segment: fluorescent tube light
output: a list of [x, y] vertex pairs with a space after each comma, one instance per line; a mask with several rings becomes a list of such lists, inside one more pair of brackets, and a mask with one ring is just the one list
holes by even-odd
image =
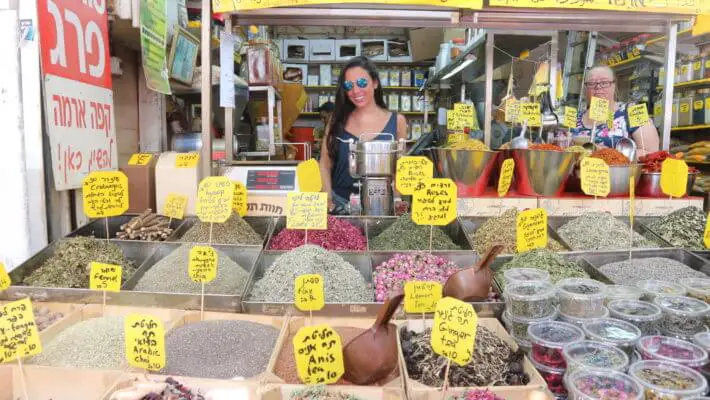
[[441, 79], [442, 80], [446, 80], [450, 78], [461, 71], [473, 62], [475, 60], [469, 59], [463, 61], [460, 65], [455, 68]]

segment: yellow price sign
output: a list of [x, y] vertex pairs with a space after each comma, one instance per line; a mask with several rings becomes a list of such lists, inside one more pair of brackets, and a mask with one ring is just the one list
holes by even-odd
[[688, 167], [684, 160], [680, 160], [668, 158], [663, 161], [661, 168], [661, 179], [660, 183], [662, 192], [672, 197], [680, 197], [685, 196], [688, 177]]
[[433, 178], [433, 164], [427, 157], [419, 156], [405, 156], [398, 159], [396, 165], [396, 188], [401, 194], [410, 195], [413, 193], [416, 186], [421, 180]]
[[449, 224], [456, 218], [457, 200], [457, 186], [450, 178], [432, 178], [421, 180], [413, 192], [412, 209], [412, 219], [416, 224], [423, 225], [436, 225], [440, 226]]
[[603, 121], [607, 121], [609, 114], [609, 101], [598, 97], [592, 97], [590, 108], [590, 118], [594, 121], [598, 122]]
[[710, 10], [707, 13], [695, 16], [695, 19], [691, 34], [693, 36], [697, 36], [705, 34], [710, 32]]
[[187, 196], [172, 193], [169, 194], [163, 207], [163, 215], [170, 218], [181, 219], [183, 218], [185, 209], [187, 204], [188, 198]]
[[658, 102], [654, 103], [654, 117], [659, 118], [661, 118], [663, 113], [663, 106], [661, 102]]
[[297, 308], [302, 311], [314, 311], [321, 310], [325, 305], [324, 282], [324, 278], [318, 274], [304, 274], [296, 277], [294, 283], [294, 301]]
[[581, 172], [581, 187], [583, 192], [590, 196], [597, 196], [606, 197], [609, 193], [611, 188], [610, 179], [609, 167], [604, 160], [590, 157], [586, 157], [581, 162], [580, 170]]
[[436, 311], [437, 304], [442, 297], [443, 289], [441, 283], [433, 281], [406, 281], [404, 288], [404, 308], [406, 313], [427, 313]]
[[151, 162], [153, 155], [150, 153], [136, 153], [131, 156], [131, 157], [128, 162], [128, 165], [144, 166], [149, 164]]
[[165, 367], [166, 360], [165, 339], [165, 331], [163, 322], [159, 319], [148, 315], [136, 314], [130, 314], [124, 318], [125, 353], [129, 365], [147, 370], [158, 371]]
[[317, 192], [321, 191], [322, 185], [320, 170], [318, 162], [314, 159], [309, 159], [298, 164], [296, 172], [300, 192]]
[[505, 197], [509, 190], [511, 185], [514, 172], [515, 164], [514, 159], [508, 158], [503, 162], [501, 170], [499, 177], [497, 191], [499, 197]]
[[83, 197], [83, 206], [85, 214], [91, 218], [97, 218], [119, 216], [128, 210], [129, 204], [128, 180], [125, 174], [119, 171], [99, 171], [91, 173], [84, 178], [82, 183]]
[[247, 214], [248, 209], [247, 188], [243, 183], [239, 182], [234, 182], [234, 192], [232, 206], [233, 210], [243, 217]]
[[217, 273], [218, 255], [214, 248], [209, 246], [195, 246], [190, 249], [188, 267], [188, 273], [192, 281], [199, 283], [208, 283], [215, 279]]
[[577, 118], [578, 112], [577, 108], [571, 107], [564, 107], [564, 125], [568, 128], [576, 128], [577, 124]]
[[287, 224], [287, 229], [298, 229], [321, 230], [327, 229], [327, 193], [317, 192], [289, 192], [287, 195], [286, 218]]
[[193, 168], [197, 167], [200, 157], [199, 153], [191, 152], [193, 153], [180, 153], [176, 155], [175, 166], [177, 168]]
[[7, 289], [11, 286], [11, 279], [8, 273], [7, 272], [4, 264], [0, 262], [0, 291], [3, 291]]
[[202, 222], [217, 223], [223, 223], [231, 216], [234, 191], [233, 182], [226, 177], [222, 176], [212, 176], [203, 179], [200, 183], [198, 189], [196, 207], [196, 214]]
[[431, 335], [431, 344], [434, 352], [456, 363], [461, 366], [465, 366], [472, 360], [477, 329], [478, 317], [471, 304], [449, 297], [445, 297], [438, 302], [436, 307], [434, 323]]
[[706, 224], [704, 234], [704, 244], [706, 248], [710, 248], [710, 217], [706, 217]]
[[306, 384], [331, 384], [337, 382], [344, 373], [344, 360], [342, 350], [342, 343], [340, 337], [336, 331], [325, 323], [316, 326], [301, 327], [292, 340], [298, 375], [302, 382]]
[[468, 139], [468, 135], [464, 133], [450, 133], [447, 138], [448, 144], [453, 144], [465, 141]]
[[464, 128], [469, 128], [472, 130], [479, 130], [476, 112], [475, 108], [471, 104], [463, 103], [456, 103], [454, 106], [454, 110], [457, 114], [460, 119], [462, 124]]
[[516, 100], [517, 99], [511, 97], [505, 101], [504, 109], [505, 111], [505, 121], [508, 122], [516, 123], [519, 121], [520, 111], [520, 101]]
[[528, 122], [528, 126], [541, 126], [541, 121], [540, 104], [536, 103], [520, 103], [520, 110], [521, 120]]
[[42, 352], [42, 347], [38, 328], [35, 322], [32, 305], [29, 298], [20, 300], [5, 304], [0, 306], [0, 363], [9, 362], [22, 358], [39, 354]]
[[119, 292], [121, 287], [122, 279], [122, 267], [118, 265], [106, 264], [105, 263], [91, 262], [90, 265], [90, 289], [111, 292]]
[[539, 248], [546, 248], [548, 241], [547, 214], [544, 208], [537, 208], [520, 212], [517, 216], [516, 223], [516, 242], [517, 252], [522, 253]]
[[[641, 126], [645, 124], [649, 121], [649, 116], [647, 108], [645, 104], [639, 104], [628, 107], [628, 112], [629, 121], [631, 127], [636, 127]], [[701, 109], [702, 107], [702, 100], [701, 103]]]
[[454, 131], [463, 131], [464, 129], [463, 119], [459, 113], [455, 110], [447, 110], [447, 130]]

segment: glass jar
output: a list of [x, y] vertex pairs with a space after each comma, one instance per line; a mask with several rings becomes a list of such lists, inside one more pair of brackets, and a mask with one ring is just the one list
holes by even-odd
[[411, 95], [406, 93], [402, 93], [400, 97], [400, 111], [405, 112], [411, 112], [412, 110], [412, 97]]
[[704, 65], [703, 74], [703, 79], [707, 79], [710, 78], [710, 53], [705, 52], [704, 54], [703, 52], [703, 67]]
[[672, 127], [676, 127], [679, 126], [679, 112], [678, 112], [680, 101], [680, 94], [676, 93], [673, 100], [672, 107]]
[[420, 138], [422, 133], [422, 125], [421, 121], [417, 120], [416, 120], [411, 124], [412, 126], [411, 137], [409, 137], [413, 140], [416, 140]]
[[396, 92], [392, 92], [387, 96], [389, 100], [388, 103], [388, 107], [390, 111], [394, 111], [395, 112], [399, 111], [399, 94]]
[[381, 86], [385, 87], [390, 86], [389, 83], [389, 70], [384, 69], [380, 69], [379, 71], [378, 69], [378, 74]]

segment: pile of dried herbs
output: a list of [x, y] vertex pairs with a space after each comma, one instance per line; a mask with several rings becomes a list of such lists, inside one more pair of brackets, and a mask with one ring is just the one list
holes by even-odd
[[631, 232], [628, 225], [606, 212], [587, 212], [581, 216], [571, 220], [557, 230], [560, 237], [574, 250], [609, 250], [628, 249], [630, 244], [629, 236], [632, 232], [632, 247], [637, 248], [647, 248], [660, 247], [660, 245], [645, 238], [635, 231]]
[[550, 275], [550, 281], [554, 283], [562, 279], [569, 278], [587, 278], [589, 277], [582, 267], [575, 262], [547, 249], [538, 249], [525, 253], [516, 255], [508, 262], [500, 267], [495, 269], [494, 277], [501, 288], [504, 288], [504, 282], [503, 271], [513, 268], [535, 268], [547, 271]]
[[706, 222], [706, 216], [704, 212], [697, 207], [689, 206], [672, 212], [667, 215], [648, 225], [648, 228], [660, 236], [666, 241], [675, 247], [705, 250], [703, 239]]
[[182, 242], [201, 243], [210, 243], [210, 225], [212, 225], [212, 232], [211, 243], [216, 244], [263, 245], [263, 238], [237, 213], [233, 213], [225, 223], [216, 223], [212, 224], [199, 221], [194, 224], [178, 241]]
[[[404, 214], [398, 218], [395, 222], [370, 241], [370, 250], [429, 250], [430, 226], [426, 225], [418, 225], [413, 222], [411, 218], [411, 214]], [[455, 244], [449, 236], [440, 228], [435, 226], [433, 229], [432, 242], [432, 250], [457, 250], [461, 249], [459, 245]]]
[[361, 400], [361, 398], [332, 389], [329, 390], [326, 385], [319, 385], [317, 386], [311, 386], [301, 389], [294, 390], [290, 396], [290, 400]]
[[[516, 222], [518, 210], [514, 208], [506, 210], [502, 215], [488, 219], [472, 234], [468, 235], [476, 251], [480, 254], [484, 254], [491, 247], [496, 244], [504, 245], [503, 254], [510, 254], [517, 253], [516, 238]], [[553, 251], [565, 251], [565, 249], [560, 243], [549, 237], [547, 248]]]
[[[491, 330], [479, 325], [476, 332], [473, 356], [470, 363], [463, 367], [451, 362], [449, 373], [449, 387], [469, 387], [526, 385], [530, 379], [523, 369], [524, 352], [520, 350], [514, 350]], [[431, 387], [441, 387], [444, 380], [444, 375], [448, 359], [435, 353], [431, 346], [431, 329], [418, 333], [402, 327], [400, 331], [401, 346], [409, 376], [413, 379]]]
[[47, 287], [82, 288], [89, 288], [89, 281], [90, 263], [94, 262], [118, 265], [122, 266], [123, 279], [124, 283], [137, 268], [133, 262], [125, 258], [120, 247], [114, 243], [87, 237], [75, 237], [60, 240], [53, 255], [29, 275], [23, 279], [22, 284], [30, 286]]

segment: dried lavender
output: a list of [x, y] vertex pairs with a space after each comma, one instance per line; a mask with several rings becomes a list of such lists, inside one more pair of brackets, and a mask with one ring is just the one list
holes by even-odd
[[45, 287], [84, 288], [89, 288], [90, 262], [97, 262], [118, 265], [122, 266], [124, 283], [135, 271], [136, 267], [134, 263], [126, 258], [118, 245], [107, 241], [84, 237], [74, 237], [61, 240], [57, 245], [53, 255], [29, 275], [22, 280], [23, 285]]
[[525, 253], [516, 255], [507, 263], [495, 269], [495, 278], [501, 288], [505, 288], [503, 273], [506, 270], [513, 268], [535, 268], [547, 271], [550, 275], [550, 281], [554, 283], [562, 279], [569, 278], [585, 278], [589, 276], [580, 265], [558, 254], [546, 249], [538, 249]]
[[[602, 212], [588, 212], [577, 218], [573, 219], [558, 229], [557, 231], [560, 237], [575, 250], [604, 250], [625, 249], [629, 249], [629, 226], [608, 213]], [[634, 248], [648, 248], [659, 247], [661, 246], [650, 241], [634, 231], [632, 236]]]
[[[516, 238], [516, 222], [518, 211], [515, 207], [505, 211], [502, 215], [488, 219], [474, 232], [468, 235], [472, 243], [474, 248], [479, 254], [483, 254], [491, 247], [496, 244], [504, 245], [503, 254], [510, 254], [517, 253]], [[558, 242], [552, 238], [548, 238], [548, 249], [556, 252], [565, 251], [565, 248]]]
[[[211, 243], [218, 244], [263, 245], [263, 238], [238, 214], [234, 212], [224, 224], [216, 223], [212, 224], [212, 239]], [[208, 243], [210, 238], [210, 223], [205, 223], [198, 221], [177, 241], [181, 242], [202, 243]]]
[[263, 277], [255, 282], [249, 298], [255, 301], [282, 302], [292, 303], [294, 299], [294, 280], [297, 276], [305, 274], [319, 274], [324, 277], [325, 300], [329, 303], [342, 303], [373, 302], [372, 290], [358, 270], [339, 255], [314, 245], [305, 245], [297, 248], [279, 256], [265, 272]]
[[[411, 218], [411, 214], [404, 214], [397, 219], [394, 223], [385, 229], [377, 236], [370, 241], [370, 250], [429, 250], [429, 240], [431, 231], [429, 225], [418, 225], [413, 222]], [[453, 242], [451, 238], [439, 227], [435, 226], [433, 230], [431, 248], [435, 250], [458, 250], [462, 248]]]
[[704, 231], [706, 223], [706, 214], [700, 209], [696, 207], [691, 206], [676, 210], [648, 225], [649, 229], [660, 236], [666, 241], [676, 247], [704, 250], [705, 248], [703, 241]]
[[[201, 294], [202, 285], [193, 281], [188, 274], [188, 263], [190, 250], [193, 246], [189, 244], [184, 244], [150, 267], [138, 281], [133, 290], [139, 291]], [[248, 272], [242, 267], [221, 251], [217, 250], [218, 259], [217, 272], [215, 279], [205, 285], [205, 294], [220, 294], [233, 295], [240, 294], [248, 279]]]
[[677, 282], [681, 279], [696, 277], [703, 278], [707, 276], [704, 273], [694, 270], [686, 265], [672, 259], [657, 257], [652, 257], [648, 258], [638, 258], [610, 263], [597, 268], [614, 283], [622, 284], [633, 285], [639, 280], [644, 279], [656, 279]]

